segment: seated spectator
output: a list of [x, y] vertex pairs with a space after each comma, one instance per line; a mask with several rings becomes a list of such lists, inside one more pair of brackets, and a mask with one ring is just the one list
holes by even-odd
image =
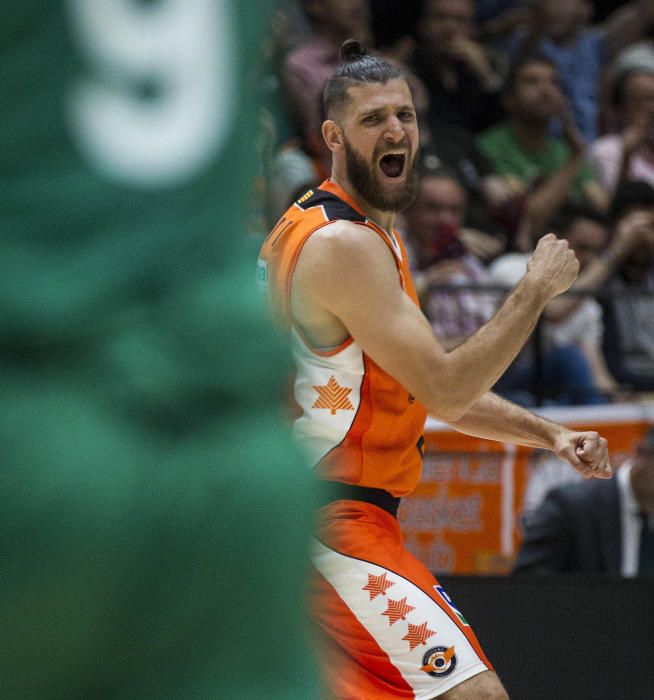
[[289, 142], [277, 151], [272, 160], [269, 177], [266, 185], [269, 202], [271, 228], [280, 216], [298, 199], [308, 190], [319, 185], [320, 181], [314, 164], [308, 155], [295, 142]]
[[652, 29], [650, 26], [649, 37], [642, 41], [631, 44], [621, 51], [616, 57], [611, 66], [612, 77], [629, 70], [639, 69], [651, 72], [654, 71], [654, 41], [652, 38]]
[[417, 28], [417, 43], [414, 62], [415, 72], [427, 88], [430, 104], [430, 121], [435, 130], [442, 123], [458, 126], [476, 132], [497, 121], [500, 115], [500, 92], [502, 79], [483, 46], [475, 40], [474, 3], [470, 0], [425, 0], [422, 13]]
[[519, 550], [514, 572], [518, 574], [550, 574], [562, 572], [578, 572], [633, 576], [654, 576], [654, 429], [650, 429], [643, 439], [637, 443], [631, 458], [620, 467], [613, 479], [585, 481], [561, 486], [551, 491], [542, 503], [524, 521], [524, 540]]
[[560, 459], [553, 453], [547, 450], [536, 450], [530, 455], [527, 467], [527, 479], [521, 511], [520, 518], [521, 523], [526, 522], [541, 505], [549, 492], [558, 487], [568, 484], [583, 481], [584, 477], [574, 469], [570, 469], [570, 465]]
[[[552, 300], [545, 308], [539, 328], [542, 353], [542, 378], [547, 384], [546, 390], [557, 394], [557, 384], [572, 393], [573, 403], [601, 403], [604, 397], [614, 399], [622, 397], [623, 391], [608, 369], [602, 348], [604, 334], [603, 309], [594, 297], [579, 292], [597, 293], [610, 278], [618, 266], [643, 245], [644, 232], [637, 219], [633, 222], [625, 221], [618, 227], [609, 244], [609, 218], [597, 210], [568, 203], [554, 222], [554, 228], [559, 236], [566, 238], [580, 263], [580, 273], [570, 292]], [[514, 286], [526, 270], [527, 254], [512, 254], [500, 258], [491, 265], [489, 273], [494, 282]], [[531, 353], [521, 355], [508, 371], [500, 383], [504, 390], [517, 391], [521, 381], [530, 384], [529, 376], [535, 373], [533, 348]], [[581, 353], [564, 375], [557, 378], [551, 366], [565, 366], [560, 357], [572, 358]], [[578, 385], [580, 393], [575, 397]]]
[[432, 130], [428, 120], [428, 95], [421, 81], [416, 82], [413, 92], [414, 104], [420, 129], [420, 152], [419, 161], [425, 171], [448, 170], [466, 190], [465, 226], [492, 234], [496, 238], [486, 237], [487, 245], [474, 247], [472, 251], [484, 260], [495, 257], [505, 249], [506, 239], [502, 229], [491, 215], [491, 207], [501, 206], [512, 194], [501, 177], [495, 174], [489, 161], [479, 150], [471, 132], [453, 125], [442, 124]]
[[524, 0], [475, 0], [476, 14], [480, 36], [484, 42], [496, 42], [509, 36], [517, 29], [527, 25], [530, 18], [530, 12]]
[[626, 182], [617, 189], [611, 210], [617, 230], [628, 228], [637, 230], [640, 240], [639, 245], [618, 263], [608, 286], [605, 309], [606, 326], [604, 349], [611, 372], [620, 382], [631, 386], [637, 390], [654, 391], [654, 187], [644, 182]]
[[[602, 308], [594, 297], [582, 294], [574, 295], [568, 294], [553, 300], [544, 310], [543, 337], [545, 347], [566, 346], [574, 345], [579, 348], [589, 364], [594, 384], [603, 395], [613, 398], [619, 393], [619, 386], [608, 370], [602, 350], [602, 342], [604, 333]], [[577, 292], [597, 290], [610, 274], [609, 268], [599, 256], [607, 249], [609, 238], [609, 219], [597, 210], [570, 205], [562, 210], [552, 226], [560, 237], [567, 239], [570, 247], [575, 253], [580, 265], [579, 276], [573, 288]], [[589, 281], [589, 273], [593, 273], [593, 264], [597, 269], [594, 277]]]
[[[594, 405], [607, 403], [608, 399], [597, 385], [590, 362], [579, 345], [572, 343], [561, 345], [546, 343], [542, 327], [538, 325], [534, 338], [528, 342], [494, 387], [495, 392], [521, 405], [532, 407], [540, 405]], [[525, 272], [528, 254], [510, 253], [499, 258], [490, 265], [489, 272], [491, 283], [509, 288], [513, 287]]]
[[654, 4], [649, 0], [636, 0], [610, 14], [603, 24], [595, 28], [586, 28], [592, 12], [592, 5], [584, 0], [541, 0], [532, 4], [532, 17], [528, 29], [516, 31], [509, 44], [509, 50], [515, 57], [539, 50], [546, 54], [555, 64], [561, 77], [564, 93], [571, 107], [573, 119], [587, 143], [592, 143], [597, 137], [600, 74], [602, 67], [614, 57], [622, 48], [639, 39], [654, 21]]
[[[479, 149], [491, 160], [497, 173], [502, 175], [515, 191], [517, 199], [522, 199], [522, 229], [514, 232], [517, 236], [514, 246], [523, 251], [532, 249], [535, 238], [540, 236], [566, 199], [571, 196], [578, 201], [585, 200], [599, 209], [605, 209], [607, 202], [606, 193], [592, 172], [585, 158], [585, 145], [578, 131], [569, 118], [555, 67], [551, 60], [541, 54], [532, 54], [513, 66], [506, 81], [504, 102], [508, 115], [507, 120], [484, 132], [478, 138]], [[562, 117], [565, 126], [562, 139], [552, 136], [549, 130], [550, 122], [557, 116]]]
[[416, 198], [405, 214], [405, 238], [414, 273], [414, 278], [424, 313], [430, 321], [435, 334], [447, 349], [452, 349], [489, 320], [497, 309], [495, 296], [472, 290], [442, 289], [443, 285], [468, 285], [483, 284], [488, 278], [487, 272], [477, 256], [470, 252], [466, 241], [485, 237], [484, 233], [467, 231], [462, 228], [466, 205], [466, 192], [454, 176], [445, 171], [424, 174], [420, 179]]
[[283, 77], [291, 108], [306, 149], [320, 163], [327, 162], [320, 176], [328, 177], [330, 158], [321, 136], [323, 117], [322, 95], [325, 83], [340, 63], [339, 53], [342, 42], [349, 38], [355, 38], [365, 45], [369, 44], [371, 39], [369, 9], [367, 0], [300, 0], [311, 28], [310, 36], [286, 56], [283, 69]]
[[589, 148], [589, 157], [602, 183], [610, 193], [614, 192], [617, 185], [627, 180], [643, 180], [654, 185], [654, 66], [649, 70], [633, 68], [614, 76], [611, 93], [611, 103], [620, 131], [600, 138]]

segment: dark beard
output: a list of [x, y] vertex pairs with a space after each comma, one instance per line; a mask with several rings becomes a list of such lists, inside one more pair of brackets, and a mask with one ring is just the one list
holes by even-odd
[[398, 212], [407, 208], [416, 197], [418, 184], [418, 159], [417, 154], [411, 163], [406, 162], [404, 167], [408, 169], [404, 187], [398, 191], [386, 192], [383, 184], [378, 177], [376, 170], [379, 159], [375, 153], [371, 165], [367, 163], [360, 153], [353, 148], [346, 139], [344, 139], [347, 173], [350, 182], [361, 198], [375, 209], [386, 212]]

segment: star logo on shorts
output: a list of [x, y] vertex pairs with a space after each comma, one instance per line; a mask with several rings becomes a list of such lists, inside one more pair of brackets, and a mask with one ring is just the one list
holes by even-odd
[[392, 625], [399, 620], [405, 620], [408, 613], [415, 609], [415, 607], [408, 604], [407, 601], [407, 597], [402, 598], [404, 599], [398, 600], [389, 599], [388, 602], [387, 610], [382, 613], [382, 615], [387, 615], [389, 619], [389, 624]]
[[371, 574], [368, 574], [368, 582], [366, 586], [364, 586], [362, 590], [369, 592], [371, 601], [379, 595], [385, 595], [387, 589], [396, 584], [395, 582], [387, 580], [387, 572], [385, 572], [379, 576], [375, 576]]
[[402, 639], [409, 642], [411, 651], [420, 644], [425, 645], [428, 639], [437, 633], [427, 628], [427, 622], [425, 622], [420, 625], [414, 625], [410, 623], [408, 625], [408, 633]]

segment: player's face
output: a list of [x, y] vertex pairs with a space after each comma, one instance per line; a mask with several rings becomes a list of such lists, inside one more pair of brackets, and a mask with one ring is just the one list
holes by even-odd
[[341, 122], [348, 180], [364, 200], [378, 210], [393, 212], [400, 211], [408, 206], [415, 196], [417, 181], [416, 163], [419, 141], [416, 115], [408, 85], [405, 80], [395, 79], [385, 84], [375, 83], [352, 87], [348, 91], [350, 98]]

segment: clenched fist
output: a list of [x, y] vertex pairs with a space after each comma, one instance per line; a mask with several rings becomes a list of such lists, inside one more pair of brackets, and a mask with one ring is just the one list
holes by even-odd
[[536, 289], [545, 296], [547, 300], [568, 290], [577, 278], [579, 268], [579, 264], [575, 254], [570, 248], [566, 240], [559, 239], [551, 233], [544, 236], [539, 240], [535, 250], [528, 262], [526, 275], [534, 284]]
[[609, 460], [607, 440], [594, 431], [576, 432], [565, 429], [557, 439], [553, 450], [558, 457], [567, 461], [585, 478], [596, 478], [607, 479], [612, 477], [613, 473]]

